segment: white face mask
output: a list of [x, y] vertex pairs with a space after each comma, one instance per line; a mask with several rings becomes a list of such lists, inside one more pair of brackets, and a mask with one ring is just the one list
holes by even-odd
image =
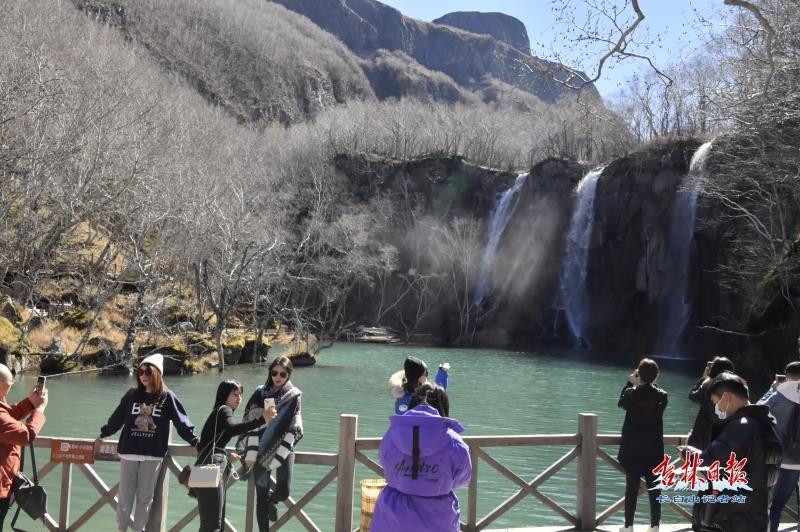
[[722, 420], [726, 419], [727, 415], [726, 411], [727, 409], [727, 405], [725, 410], [722, 410], [719, 405], [721, 403], [722, 399], [721, 397], [720, 401], [715, 404], [715, 412], [719, 419]]

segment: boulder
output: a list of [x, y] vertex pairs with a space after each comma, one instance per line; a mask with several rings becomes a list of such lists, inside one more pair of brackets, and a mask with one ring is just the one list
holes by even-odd
[[246, 363], [259, 362], [262, 360], [267, 360], [269, 350], [271, 347], [270, 341], [265, 334], [262, 339], [260, 353], [261, 355], [261, 360], [256, 360], [256, 353], [258, 345], [256, 335], [247, 335], [245, 343], [239, 363]]
[[245, 335], [232, 335], [222, 339], [222, 344], [224, 351], [224, 360], [226, 365], [232, 365], [237, 364], [242, 356], [242, 352], [246, 343], [246, 339]]
[[315, 365], [317, 361], [316, 356], [310, 353], [306, 352], [301, 352], [287, 355], [291, 362], [294, 367], [309, 367]]

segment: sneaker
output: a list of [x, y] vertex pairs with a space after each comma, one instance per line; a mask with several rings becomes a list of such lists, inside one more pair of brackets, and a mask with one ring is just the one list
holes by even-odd
[[659, 526], [651, 526], [647, 528], [647, 532], [659, 532]]
[[619, 528], [619, 532], [634, 532], [634, 527], [632, 526], [623, 526]]
[[277, 521], [277, 506], [275, 505], [270, 505], [268, 512], [268, 517], [269, 521], [273, 522]]

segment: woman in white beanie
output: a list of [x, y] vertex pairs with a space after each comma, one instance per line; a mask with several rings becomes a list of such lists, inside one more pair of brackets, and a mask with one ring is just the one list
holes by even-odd
[[101, 428], [99, 439], [108, 437], [122, 429], [117, 450], [121, 461], [117, 516], [118, 530], [126, 532], [133, 511], [133, 531], [140, 532], [145, 529], [153, 499], [155, 486], [162, 461], [168, 450], [170, 427], [170, 422], [175, 424], [178, 434], [189, 444], [196, 447], [199, 439], [194, 432], [194, 426], [189, 419], [183, 406], [177, 398], [165, 385], [163, 379], [163, 355], [156, 353], [142, 360], [137, 370], [137, 387], [127, 391], [106, 424]]

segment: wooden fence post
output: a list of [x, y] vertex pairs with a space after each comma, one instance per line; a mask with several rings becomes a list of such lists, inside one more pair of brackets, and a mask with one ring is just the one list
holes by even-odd
[[578, 432], [580, 440], [580, 449], [577, 480], [577, 515], [579, 522], [579, 530], [588, 531], [594, 530], [596, 523], [597, 439], [597, 433], [598, 419], [596, 414], [580, 413], [578, 417]]
[[335, 532], [352, 532], [355, 468], [355, 446], [356, 442], [358, 415], [342, 414], [340, 418], [340, 427], [337, 474], [337, 486]]
[[254, 513], [256, 497], [254, 475], [252, 471], [251, 471], [247, 478], [246, 511], [245, 532], [253, 532], [254, 522]]
[[466, 530], [473, 532], [477, 529], [477, 511], [478, 489], [478, 449], [477, 445], [469, 445], [469, 453], [472, 466], [472, 473], [469, 484], [468, 491], [468, 512]]
[[66, 462], [62, 464], [60, 492], [58, 531], [67, 531], [69, 524], [69, 514], [71, 494], [72, 472], [72, 463]]

